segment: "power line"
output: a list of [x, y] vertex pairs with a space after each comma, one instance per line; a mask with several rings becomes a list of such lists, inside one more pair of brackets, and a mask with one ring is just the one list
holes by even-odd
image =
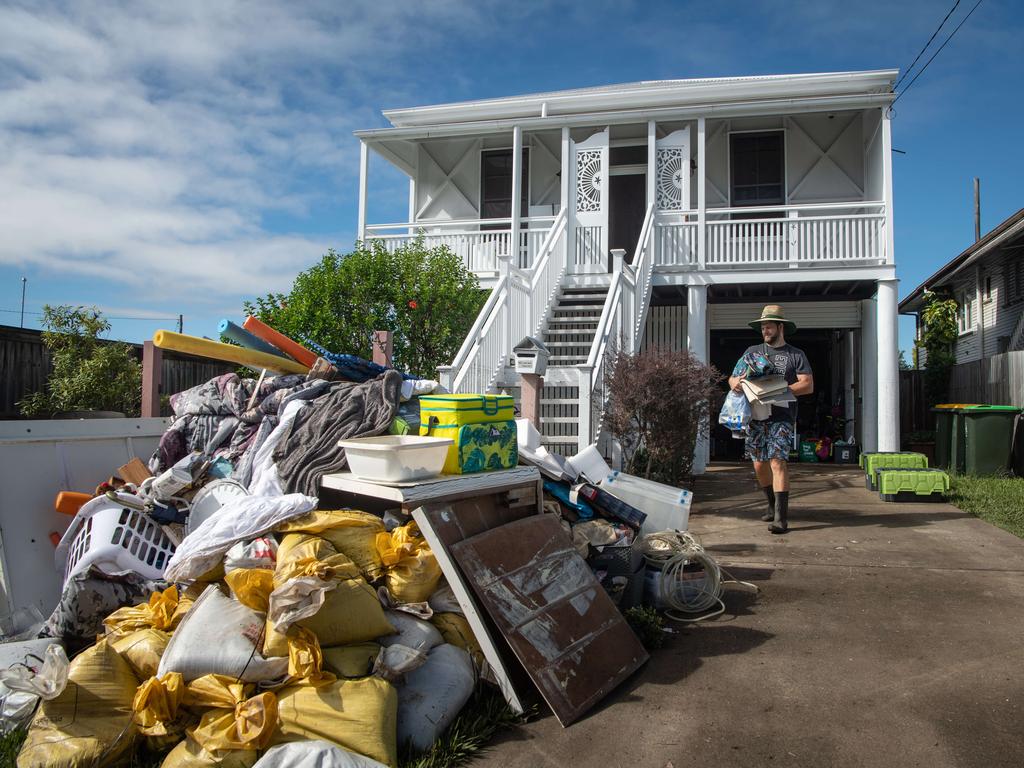
[[894, 101], [890, 105], [890, 110], [902, 96], [907, 92], [935, 58], [950, 41], [957, 32], [980, 5], [983, 0], [978, 0], [971, 10], [950, 34], [943, 43], [928, 60], [917, 74], [903, 89]]
[[953, 6], [933, 33], [923, 48], [919, 52], [910, 66], [906, 69], [902, 75], [893, 86], [894, 90], [899, 87], [900, 83], [910, 74], [917, 62], [933, 41], [946, 22], [959, 5], [960, 0], [956, 0]]

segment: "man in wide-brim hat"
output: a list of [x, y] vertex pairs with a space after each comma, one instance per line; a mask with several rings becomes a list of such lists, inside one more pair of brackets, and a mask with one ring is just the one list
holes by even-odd
[[[761, 519], [771, 523], [768, 530], [775, 535], [788, 531], [788, 508], [789, 490], [788, 459], [796, 431], [797, 405], [794, 401], [787, 404], [772, 404], [768, 418], [750, 421], [745, 446], [747, 455], [751, 458], [758, 483], [768, 500], [769, 509]], [[766, 305], [759, 318], [748, 323], [751, 328], [760, 332], [763, 343], [749, 347], [734, 369], [728, 383], [734, 391], [743, 392], [741, 382], [749, 375], [750, 369], [747, 363], [751, 355], [764, 355], [774, 369], [772, 373], [783, 376], [794, 397], [813, 393], [813, 379], [810, 366], [803, 351], [787, 343], [786, 336], [796, 332], [796, 324], [786, 318], [782, 307], [778, 305]]]

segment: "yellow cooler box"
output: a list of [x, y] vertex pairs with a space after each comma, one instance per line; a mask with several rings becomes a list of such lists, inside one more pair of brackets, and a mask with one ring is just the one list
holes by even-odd
[[420, 397], [420, 434], [454, 439], [454, 443], [449, 449], [443, 470], [444, 474], [459, 474], [511, 468], [519, 462], [513, 396], [505, 395], [450, 394]]

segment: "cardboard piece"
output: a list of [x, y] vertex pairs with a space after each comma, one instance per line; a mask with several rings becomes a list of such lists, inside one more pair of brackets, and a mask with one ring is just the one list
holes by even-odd
[[123, 480], [131, 484], [139, 485], [147, 478], [152, 476], [145, 464], [137, 457], [132, 459], [126, 464], [119, 467], [117, 471], [118, 476]]

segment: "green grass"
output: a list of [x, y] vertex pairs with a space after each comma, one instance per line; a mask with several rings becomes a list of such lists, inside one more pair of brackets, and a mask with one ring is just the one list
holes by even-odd
[[977, 477], [956, 475], [951, 477], [951, 490], [947, 500], [962, 510], [1010, 532], [1019, 537], [1024, 538], [1024, 478], [1012, 477]]
[[15, 768], [17, 755], [27, 735], [27, 729], [20, 729], [11, 732], [0, 737], [0, 768]]

